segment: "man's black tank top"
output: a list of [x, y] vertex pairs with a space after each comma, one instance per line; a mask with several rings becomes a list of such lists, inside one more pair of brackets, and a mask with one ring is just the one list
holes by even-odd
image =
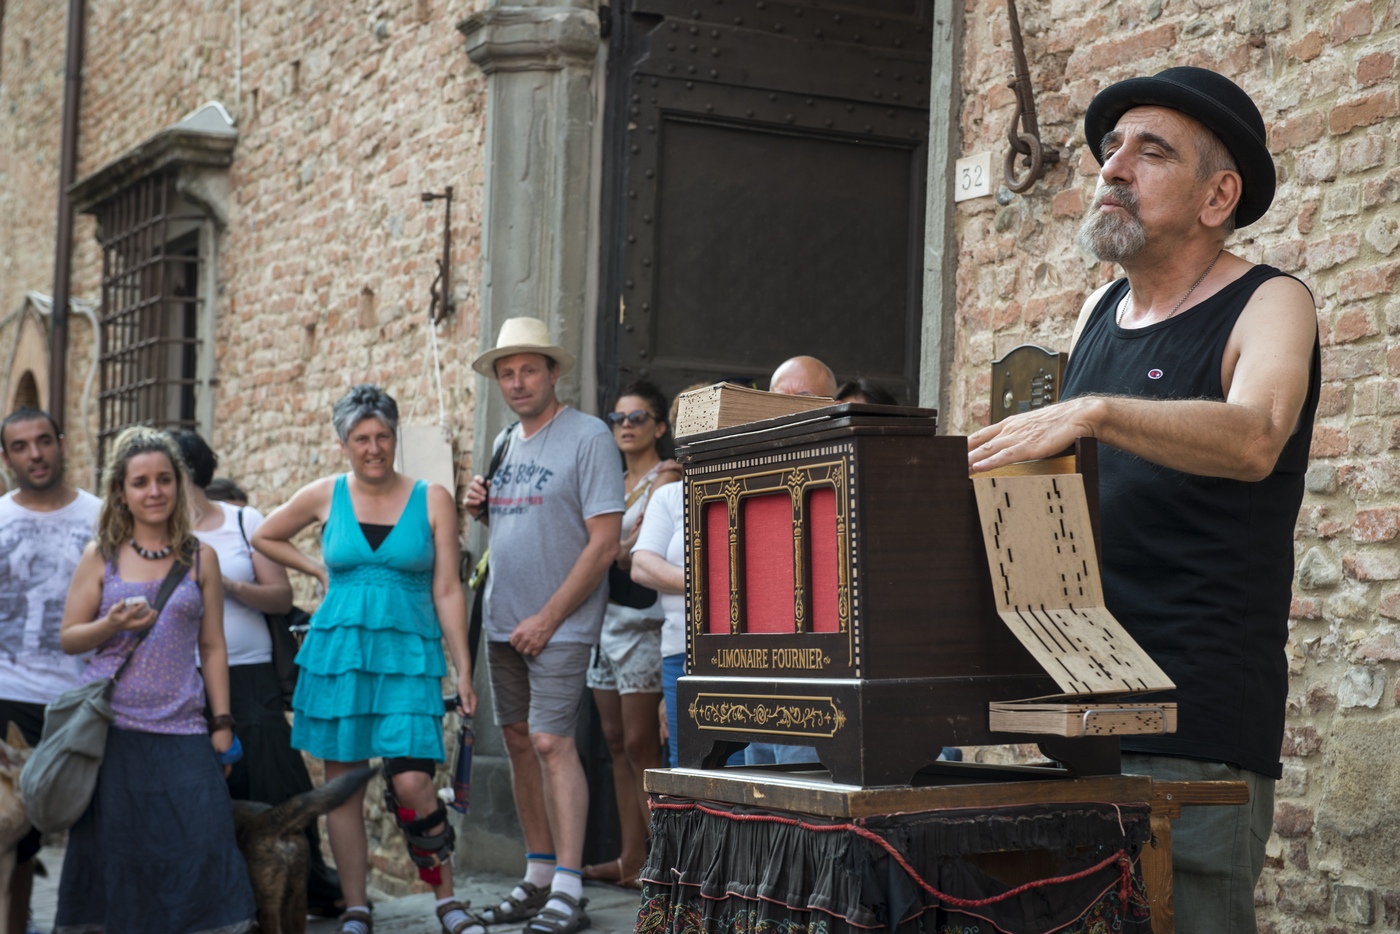
[[[1100, 492], [1104, 589], [1108, 608], [1176, 684], [1176, 690], [1160, 696], [1178, 702], [1178, 731], [1162, 737], [1124, 737], [1123, 750], [1228, 762], [1278, 779], [1288, 681], [1285, 651], [1291, 596], [1294, 530], [1301, 502], [1320, 383], [1320, 350], [1314, 342], [1307, 394], [1296, 431], [1286, 444], [1271, 475], [1257, 483], [1194, 475], [1165, 468], [1107, 445], [1100, 446]], [[1174, 400], [1224, 400], [1220, 368], [1226, 344], [1244, 305], [1262, 283], [1284, 273], [1258, 265], [1223, 290], [1182, 313], [1141, 329], [1118, 328], [1114, 313], [1129, 289], [1126, 279], [1113, 283], [1093, 310], [1074, 349], [1064, 376], [1063, 397], [1103, 394]]]

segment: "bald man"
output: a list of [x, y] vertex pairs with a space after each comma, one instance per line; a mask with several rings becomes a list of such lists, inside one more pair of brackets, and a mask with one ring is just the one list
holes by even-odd
[[[835, 398], [838, 386], [834, 373], [826, 364], [813, 356], [797, 356], [784, 361], [774, 372], [770, 381], [770, 392], [782, 394], [818, 396]], [[815, 749], [809, 746], [788, 746], [766, 743], [750, 743], [744, 751], [746, 765], [811, 763], [818, 761]]]
[[797, 356], [784, 361], [774, 372], [770, 381], [770, 392], [793, 395], [808, 395], [835, 398], [838, 386], [834, 373], [826, 364], [813, 356]]

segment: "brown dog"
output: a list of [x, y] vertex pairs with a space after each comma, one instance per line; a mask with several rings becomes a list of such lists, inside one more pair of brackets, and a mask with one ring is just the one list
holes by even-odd
[[31, 748], [14, 722], [10, 722], [5, 742], [0, 742], [0, 925], [4, 924], [9, 915], [10, 905], [10, 881], [16, 864], [18, 844], [28, 832], [31, 826], [18, 787], [19, 775], [31, 752]]
[[307, 900], [306, 881], [309, 859], [309, 845], [303, 830], [315, 819], [344, 803], [370, 780], [377, 770], [367, 767], [346, 774], [276, 806], [246, 801], [233, 801], [233, 808], [238, 845], [247, 864], [257, 906], [260, 929], [265, 934], [304, 934], [307, 923]]

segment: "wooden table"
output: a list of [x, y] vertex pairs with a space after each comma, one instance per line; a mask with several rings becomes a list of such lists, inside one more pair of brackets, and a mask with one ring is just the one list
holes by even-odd
[[[847, 822], [858, 826], [872, 820], [984, 811], [990, 814], [1018, 808], [1036, 808], [1042, 813], [1062, 807], [1071, 812], [1078, 806], [1120, 806], [1140, 822], [1144, 814], [1150, 815], [1151, 838], [1136, 854], [1150, 912], [1152, 934], [1172, 934], [1171, 823], [1184, 805], [1241, 804], [1247, 801], [1247, 788], [1239, 782], [1191, 783], [1162, 783], [1143, 776], [1111, 776], [1077, 779], [1033, 780], [1033, 769], [1009, 770], [1010, 781], [866, 788], [835, 783], [825, 771], [773, 766], [748, 768], [650, 770], [644, 780], [655, 806], [681, 807], [675, 803], [712, 802], [724, 808], [756, 809], [812, 821]], [[1002, 851], [979, 854], [974, 861], [979, 869], [1011, 888], [1029, 881], [1057, 876], [1059, 870], [1047, 853]], [[656, 879], [664, 878], [668, 867], [647, 865]], [[1139, 824], [1138, 839], [1147, 836]]]

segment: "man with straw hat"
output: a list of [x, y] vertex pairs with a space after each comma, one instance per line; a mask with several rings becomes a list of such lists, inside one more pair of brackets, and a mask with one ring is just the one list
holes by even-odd
[[624, 498], [616, 446], [604, 422], [564, 405], [555, 395], [556, 382], [575, 363], [572, 356], [550, 338], [547, 324], [533, 317], [516, 317], [503, 322], [495, 347], [474, 360], [473, 369], [496, 382], [507, 405], [520, 420], [495, 439], [500, 461], [489, 479], [474, 477], [466, 498], [468, 513], [491, 526], [491, 552], [484, 618], [494, 710], [506, 740], [517, 810], [528, 850], [526, 876], [502, 901], [477, 915], [480, 926], [527, 921], [526, 930], [540, 934], [568, 934], [588, 927], [580, 873], [589, 794], [574, 738], [591, 650], [598, 642], [607, 599], [606, 574], [619, 549]]
[[1124, 738], [1123, 770], [1167, 780], [1242, 779], [1251, 791], [1248, 806], [1187, 808], [1172, 830], [1177, 932], [1255, 932], [1253, 896], [1271, 830], [1288, 684], [1285, 650], [1293, 568], [1293, 532], [1300, 505], [1320, 382], [1317, 318], [1311, 293], [1299, 280], [1226, 251], [1229, 233], [1262, 217], [1273, 199], [1276, 176], [1261, 115], [1249, 96], [1231, 80], [1200, 67], [1178, 67], [1109, 85], [1091, 101], [1085, 117], [1085, 138], [1103, 169], [1078, 242], [1095, 258], [1120, 265], [1127, 276], [1097, 290], [1082, 307], [1063, 384], [1063, 401], [976, 432], [969, 439], [969, 465], [973, 472], [1055, 454], [1081, 435], [1099, 438], [1104, 590], [1107, 606], [1174, 681], [1179, 717], [1175, 735]]

